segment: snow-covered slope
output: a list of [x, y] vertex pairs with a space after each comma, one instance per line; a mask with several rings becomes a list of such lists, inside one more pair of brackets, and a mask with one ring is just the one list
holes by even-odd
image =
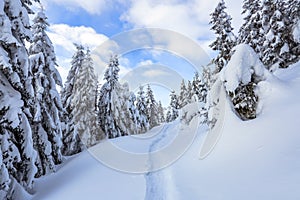
[[[36, 200], [74, 199], [111, 199], [115, 200], [168, 199], [172, 200], [181, 199], [196, 200], [200, 199], [211, 200], [254, 200], [284, 199], [295, 200], [300, 199], [300, 122], [299, 118], [300, 108], [300, 63], [287, 69], [279, 70], [275, 73], [278, 78], [260, 83], [261, 101], [261, 112], [256, 120], [248, 121], [241, 121], [232, 112], [229, 105], [225, 102], [225, 118], [220, 139], [212, 152], [203, 160], [199, 159], [200, 149], [207, 135], [205, 126], [200, 126], [194, 142], [185, 154], [173, 164], [159, 171], [142, 174], [132, 174], [120, 172], [105, 166], [86, 151], [71, 158], [59, 169], [57, 173], [38, 180], [36, 184], [36, 195], [32, 198]], [[132, 152], [145, 153], [156, 150], [169, 145], [168, 141], [172, 140], [181, 131], [187, 131], [188, 127], [180, 127], [180, 121], [178, 120], [170, 124], [163, 125], [152, 130], [145, 135], [150, 137], [137, 143], [136, 138], [126, 137], [115, 139], [115, 144]], [[197, 122], [195, 118], [191, 123], [193, 129]]]
[[265, 82], [261, 85], [264, 89], [263, 109], [257, 119], [245, 122], [238, 119], [231, 111], [227, 103], [224, 126], [221, 138], [211, 154], [203, 160], [197, 160], [195, 154], [202, 141], [201, 137], [198, 138], [188, 153], [173, 166], [171, 167], [174, 174], [180, 174], [172, 179], [178, 184], [179, 194], [179, 199], [209, 199], [213, 200], [220, 199], [236, 200], [257, 199], [262, 200], [273, 199], [289, 199], [293, 200], [300, 199], [300, 134], [299, 127], [300, 97], [298, 92], [300, 89], [300, 64], [289, 69], [280, 71], [277, 74], [281, 80], [271, 82]]

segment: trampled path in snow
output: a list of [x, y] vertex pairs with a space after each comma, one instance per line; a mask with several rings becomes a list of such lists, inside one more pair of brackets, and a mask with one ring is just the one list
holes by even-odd
[[158, 160], [154, 159], [152, 153], [161, 149], [169, 138], [166, 136], [169, 134], [169, 130], [174, 124], [172, 123], [170, 124], [165, 124], [158, 134], [159, 135], [161, 135], [150, 144], [148, 152], [149, 156], [148, 163], [149, 168], [149, 172], [145, 174], [146, 186], [145, 200], [165, 200], [170, 199], [174, 200], [174, 184], [171, 179], [172, 175], [171, 174], [170, 168], [164, 168], [156, 171], [154, 170], [153, 172], [153, 166], [158, 163], [154, 163], [156, 162], [160, 162]]

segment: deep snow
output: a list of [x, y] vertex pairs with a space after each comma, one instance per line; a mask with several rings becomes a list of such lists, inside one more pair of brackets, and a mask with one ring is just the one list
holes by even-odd
[[[128, 199], [132, 200], [151, 199], [155, 200], [160, 199], [219, 200], [270, 200], [283, 199], [296, 200], [300, 199], [300, 123], [299, 119], [300, 107], [300, 63], [285, 69], [280, 69], [275, 72], [276, 77], [260, 83], [259, 86], [261, 111], [256, 120], [246, 121], [239, 120], [231, 110], [229, 104], [225, 101], [224, 121], [218, 142], [211, 153], [203, 159], [200, 159], [200, 151], [207, 135], [207, 128], [203, 125], [197, 128], [197, 135], [192, 145], [181, 158], [171, 165], [159, 171], [141, 174], [134, 174], [117, 171], [104, 165], [96, 159], [87, 151], [68, 159], [55, 174], [36, 180], [36, 194], [31, 198], [35, 200], [78, 199], [106, 199], [121, 200]], [[144, 139], [137, 139], [133, 137], [114, 138], [113, 142], [118, 146], [132, 152], [145, 153], [158, 150], [169, 145], [169, 141], [175, 138], [182, 131], [188, 134], [189, 128], [194, 128], [199, 122], [196, 117], [191, 123], [190, 127], [181, 126], [179, 121], [157, 127], [146, 134]], [[145, 161], [148, 167], [155, 162], [149, 156]]]

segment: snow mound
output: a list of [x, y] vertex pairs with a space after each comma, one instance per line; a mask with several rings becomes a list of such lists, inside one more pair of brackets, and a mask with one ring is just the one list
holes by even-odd
[[179, 119], [186, 124], [189, 124], [196, 116], [200, 116], [201, 118], [201, 122], [203, 122], [206, 120], [204, 115], [208, 112], [205, 109], [205, 103], [201, 102], [194, 102], [189, 104], [188, 104], [182, 108], [179, 112]]
[[249, 84], [253, 76], [258, 77], [263, 80], [266, 73], [266, 70], [264, 66], [261, 62], [258, 56], [250, 46], [246, 44], [240, 44], [234, 48], [234, 53], [231, 58], [227, 65], [222, 69], [220, 77], [221, 79], [224, 83], [226, 90], [230, 92], [234, 92], [241, 82], [244, 85]]

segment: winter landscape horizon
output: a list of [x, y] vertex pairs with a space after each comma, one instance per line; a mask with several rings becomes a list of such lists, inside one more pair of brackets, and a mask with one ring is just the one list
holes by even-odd
[[0, 200], [37, 200], [78, 199], [183, 200], [187, 199], [226, 200], [252, 199], [265, 200], [298, 200], [300, 196], [300, 136], [299, 131], [300, 91], [300, 0], [214, 0], [209, 2], [204, 0], [139, 0], [85, 0], [0, 0]]

